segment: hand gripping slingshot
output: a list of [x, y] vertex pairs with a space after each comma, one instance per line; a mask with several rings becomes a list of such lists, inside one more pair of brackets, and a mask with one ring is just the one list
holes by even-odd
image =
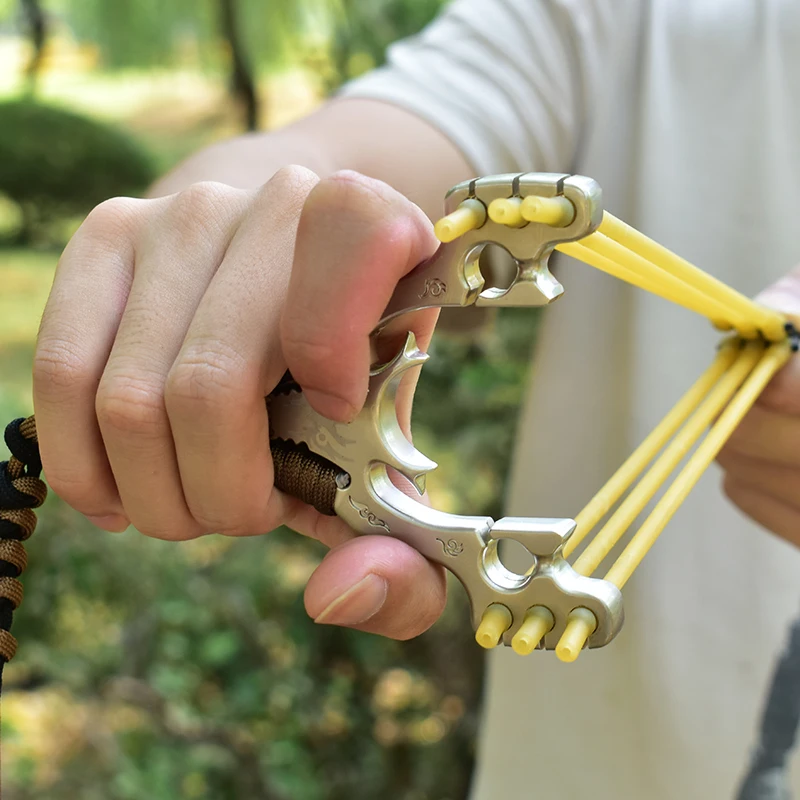
[[[402, 324], [402, 314], [428, 307], [505, 306], [544, 306], [559, 298], [564, 289], [548, 270], [547, 262], [554, 249], [705, 316], [719, 329], [728, 332], [711, 365], [574, 519], [460, 516], [433, 509], [401, 492], [390, 479], [388, 468], [398, 470], [423, 494], [426, 474], [437, 466], [415, 449], [401, 432], [394, 407], [398, 385], [404, 374], [427, 360], [410, 332], [392, 361], [372, 367], [366, 405], [349, 424], [335, 423], [316, 414], [288, 374], [268, 398], [276, 486], [330, 515], [337, 515], [358, 533], [393, 535], [457, 576], [469, 596], [477, 642], [488, 649], [502, 643], [525, 655], [536, 649], [555, 650], [561, 661], [573, 661], [584, 647], [604, 647], [623, 627], [622, 589], [652, 545], [768, 382], [798, 348], [800, 334], [780, 313], [761, 306], [652, 241], [602, 209], [600, 188], [593, 180], [580, 176], [529, 173], [486, 177], [457, 185], [446, 195], [446, 214], [434, 228], [443, 245], [400, 282], [374, 334]], [[13, 657], [18, 643], [9, 631], [13, 613], [23, 597], [19, 577], [27, 563], [22, 542], [32, 534], [37, 521], [33, 510], [45, 500], [34, 418], [12, 421], [4, 435], [12, 457], [0, 465], [0, 668]], [[505, 248], [517, 264], [513, 281], [505, 288], [487, 287], [479, 257], [490, 243]], [[694, 451], [602, 578], [594, 573], [693, 447]], [[501, 561], [498, 550], [503, 539], [515, 540], [533, 556], [533, 566], [524, 574], [513, 573]]]

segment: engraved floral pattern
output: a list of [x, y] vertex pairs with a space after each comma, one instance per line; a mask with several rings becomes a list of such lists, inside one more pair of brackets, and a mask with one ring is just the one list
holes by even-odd
[[353, 500], [352, 497], [348, 496], [348, 500], [352, 507], [358, 512], [360, 517], [366, 520], [369, 525], [382, 528], [389, 532], [390, 530], [386, 522], [379, 518], [365, 505], [360, 504]]
[[437, 541], [441, 543], [445, 554], [452, 557], [456, 557], [462, 554], [464, 546], [455, 539], [451, 539], [446, 542], [443, 540], [437, 537]]
[[434, 297], [438, 297], [444, 294], [447, 288], [446, 283], [440, 279], [436, 278], [428, 279], [425, 282], [424, 289], [420, 296], [422, 298], [429, 296]]

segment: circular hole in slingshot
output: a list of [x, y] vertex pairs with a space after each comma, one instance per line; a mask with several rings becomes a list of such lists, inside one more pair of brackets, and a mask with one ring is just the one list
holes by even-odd
[[489, 242], [478, 246], [468, 255], [468, 260], [477, 266], [485, 282], [483, 292], [503, 293], [514, 283], [518, 273], [518, 264], [515, 258], [501, 245]]
[[489, 581], [501, 590], [512, 591], [524, 588], [530, 581], [536, 566], [536, 557], [521, 543], [512, 539], [491, 539], [484, 549], [482, 559], [484, 571]]

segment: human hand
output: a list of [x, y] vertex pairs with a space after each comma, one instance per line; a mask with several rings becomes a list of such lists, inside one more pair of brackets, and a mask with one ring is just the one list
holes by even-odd
[[[34, 363], [34, 401], [44, 472], [54, 492], [104, 530], [119, 531], [131, 524], [147, 536], [178, 541], [214, 532], [233, 536], [260, 535], [284, 523], [332, 548], [309, 581], [305, 597], [307, 610], [317, 621], [345, 625], [402, 639], [422, 633], [439, 616], [445, 601], [444, 571], [395, 538], [376, 536], [355, 537], [339, 518], [325, 516], [274, 488], [265, 399], [288, 367], [317, 412], [341, 422], [353, 417], [365, 400], [370, 360], [370, 336], [399, 279], [437, 247], [430, 223], [417, 207], [383, 183], [346, 171], [321, 180], [307, 169], [289, 166], [256, 191], [243, 191], [220, 184], [196, 184], [174, 195], [151, 200], [113, 199], [93, 210], [61, 257], [41, 326]], [[435, 311], [414, 315], [413, 328], [424, 348], [435, 324]], [[410, 397], [406, 396], [401, 413], [409, 414]]]
[[[724, 489], [729, 498], [747, 515], [774, 533], [800, 547], [800, 358], [796, 354], [775, 377], [739, 426], [717, 459], [725, 471]], [[800, 317], [800, 266], [759, 295], [760, 301], [796, 319]]]

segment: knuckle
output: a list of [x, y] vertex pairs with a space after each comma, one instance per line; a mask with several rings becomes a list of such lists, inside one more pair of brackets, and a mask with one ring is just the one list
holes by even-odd
[[194, 408], [199, 406], [205, 410], [214, 410], [230, 403], [232, 396], [244, 391], [249, 383], [247, 375], [246, 365], [240, 355], [232, 349], [226, 349], [218, 340], [208, 345], [199, 343], [190, 347], [181, 356], [168, 375], [165, 392], [165, 398], [168, 409]]
[[282, 168], [276, 172], [268, 182], [263, 185], [257, 193], [252, 209], [253, 214], [260, 215], [264, 207], [269, 208], [269, 213], [277, 222], [295, 228], [305, 204], [315, 185], [319, 183], [319, 177], [309, 169], [295, 165], [291, 165]]
[[185, 228], [197, 229], [198, 227], [219, 224], [221, 207], [235, 195], [241, 194], [240, 191], [220, 183], [208, 181], [193, 184], [175, 195], [170, 207], [171, 215], [176, 223]]
[[319, 182], [319, 176], [309, 169], [296, 165], [287, 165], [277, 171], [267, 183], [264, 188], [268, 187], [272, 187], [277, 189], [283, 193], [300, 195], [305, 196], [313, 185]]
[[145, 248], [158, 248], [162, 246], [162, 237], [166, 234], [180, 250], [186, 249], [192, 252], [205, 250], [209, 255], [215, 253], [219, 256], [219, 247], [225, 248], [235, 228], [240, 206], [246, 193], [220, 183], [208, 181], [193, 184], [170, 198], [169, 203], [158, 223], [148, 230], [144, 243]]
[[310, 197], [312, 210], [328, 214], [336, 214], [359, 226], [363, 240], [363, 247], [376, 251], [395, 251], [395, 258], [406, 260], [410, 257], [415, 242], [428, 240], [430, 233], [431, 225], [420, 209], [393, 189], [382, 182], [349, 170], [335, 173], [320, 184]]
[[390, 206], [390, 200], [387, 194], [387, 186], [381, 182], [351, 170], [343, 170], [333, 174], [320, 184], [317, 194], [318, 201], [326, 206], [330, 205], [345, 213], [359, 215], [373, 215], [376, 203], [383, 208]]
[[63, 338], [41, 338], [36, 349], [33, 364], [33, 385], [36, 394], [48, 398], [55, 394], [69, 396], [85, 387], [90, 378], [90, 371], [86, 362], [75, 348], [71, 347], [68, 341]]
[[201, 181], [190, 185], [176, 194], [175, 199], [177, 204], [182, 204], [191, 209], [196, 208], [213, 208], [222, 200], [233, 192], [232, 187], [213, 181]]
[[147, 436], [154, 436], [162, 433], [165, 425], [166, 414], [162, 389], [143, 379], [122, 375], [102, 379], [96, 398], [96, 414], [101, 428], [114, 432]]
[[716, 460], [718, 465], [728, 474], [734, 466], [735, 467], [738, 461], [737, 452], [727, 444], [721, 450], [717, 456]]
[[125, 197], [113, 197], [99, 204], [89, 213], [82, 227], [89, 233], [95, 235], [118, 235], [122, 232], [128, 232], [134, 223], [142, 204], [148, 201]]
[[774, 380], [765, 393], [766, 396], [762, 398], [761, 402], [766, 404], [767, 408], [780, 414], [793, 415], [800, 413], [800, 392], [798, 392], [798, 387], [797, 382], [786, 380]]
[[121, 243], [131, 243], [135, 241], [139, 221], [143, 208], [153, 201], [124, 197], [115, 197], [101, 203], [92, 210], [87, 217], [65, 251], [64, 258], [68, 252], [75, 254], [77, 248], [89, 247], [112, 254], [120, 251]]

